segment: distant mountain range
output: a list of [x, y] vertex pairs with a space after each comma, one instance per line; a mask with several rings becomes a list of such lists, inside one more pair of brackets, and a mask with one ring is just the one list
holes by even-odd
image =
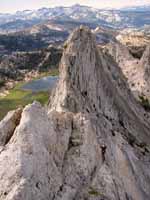
[[145, 25], [150, 25], [150, 5], [146, 6], [133, 7], [129, 7], [118, 10], [104, 9], [98, 9], [86, 6], [82, 6], [82, 5], [77, 4], [70, 7], [63, 7], [47, 8], [43, 8], [36, 10], [29, 10], [19, 11], [14, 14], [0, 14], [0, 32], [7, 32], [24, 30], [25, 28], [29, 28], [40, 23], [42, 23], [46, 21], [47, 20], [58, 20], [62, 22], [63, 23], [67, 22], [84, 23], [88, 23], [93, 25], [94, 26], [104, 26], [116, 28], [120, 28], [135, 27], [135, 28], [144, 26]]
[[150, 3], [149, 5], [137, 6], [129, 7], [125, 7], [120, 10], [129, 11], [137, 11], [141, 12], [150, 11]]

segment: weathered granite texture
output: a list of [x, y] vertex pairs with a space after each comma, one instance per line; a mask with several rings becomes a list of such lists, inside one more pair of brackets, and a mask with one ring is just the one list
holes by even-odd
[[[49, 104], [47, 108], [42, 108], [40, 104], [36, 102], [26, 107], [18, 117], [19, 124], [17, 123], [13, 129], [13, 133], [7, 143], [1, 143], [2, 149], [0, 155], [0, 200], [150, 200], [150, 123], [148, 114], [146, 114], [141, 106], [136, 102], [127, 85], [124, 77], [119, 67], [107, 56], [97, 49], [94, 37], [89, 29], [81, 26], [73, 32], [66, 43], [60, 67], [60, 80], [50, 99]], [[0, 124], [5, 125], [8, 120], [6, 117]]]

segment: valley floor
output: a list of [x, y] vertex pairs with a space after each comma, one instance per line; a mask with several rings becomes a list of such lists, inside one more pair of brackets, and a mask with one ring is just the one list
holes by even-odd
[[[20, 89], [28, 82], [18, 82], [13, 88], [9, 90], [7, 95], [3, 97], [0, 97], [0, 120], [11, 110], [17, 109], [17, 108], [26, 106], [27, 104], [31, 103], [35, 100], [39, 101], [42, 105], [46, 104], [48, 102], [49, 94], [51, 92], [45, 91], [33, 92], [29, 90], [27, 91]], [[52, 70], [52, 71], [40, 74], [38, 77], [34, 78], [31, 80], [30, 81], [41, 78], [41, 77], [50, 76], [57, 76], [58, 74], [58, 70], [56, 69], [54, 70]]]

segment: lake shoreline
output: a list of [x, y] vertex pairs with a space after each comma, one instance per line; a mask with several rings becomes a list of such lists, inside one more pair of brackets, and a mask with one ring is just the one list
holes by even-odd
[[[27, 81], [23, 81], [13, 82], [12, 88], [8, 90], [4, 90], [4, 96], [0, 96], [0, 120], [2, 120], [5, 115], [10, 111], [12, 110], [16, 110], [17, 108], [26, 106], [26, 105], [31, 103], [36, 100], [37, 101], [38, 101], [43, 105], [45, 105], [48, 101], [50, 94], [51, 91], [50, 90], [44, 91], [39, 91], [35, 92], [31, 90], [22, 90], [22, 88], [25, 84], [30, 83], [33, 81], [37, 81], [44, 78], [43, 77], [43, 76], [50, 77], [53, 79], [57, 78], [58, 76], [58, 75], [55, 70], [55, 74], [49, 73], [40, 74], [40, 76], [32, 78], [32, 79]], [[53, 89], [49, 84], [49, 88], [52, 90]]]
[[51, 90], [55, 85], [58, 80], [58, 76], [47, 76], [43, 77], [39, 79], [33, 80], [26, 83], [19, 89], [22, 89], [24, 91], [30, 91], [35, 92], [46, 91], [44, 92]]
[[42, 78], [43, 77], [50, 76], [54, 76], [54, 77], [59, 75], [59, 70], [57, 69], [53, 69], [51, 70], [46, 72], [42, 72], [32, 71], [26, 74], [26, 76], [20, 81], [12, 80], [8, 80], [7, 84], [6, 82], [5, 85], [0, 88], [0, 98], [6, 97], [9, 94], [10, 90], [11, 90], [18, 84], [31, 82], [31, 81]]

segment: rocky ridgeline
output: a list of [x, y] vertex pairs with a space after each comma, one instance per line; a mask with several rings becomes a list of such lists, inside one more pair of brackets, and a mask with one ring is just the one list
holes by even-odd
[[130, 53], [128, 48], [119, 42], [111, 42], [105, 46], [105, 51], [107, 54], [112, 56], [112, 57], [121, 69], [123, 73], [126, 78], [130, 88], [136, 98], [139, 99], [141, 96], [145, 98], [150, 99], [150, 82], [149, 78], [150, 70], [150, 50], [149, 45], [148, 45], [141, 58], [141, 59], [134, 58]]
[[127, 46], [130, 52], [134, 57], [139, 59], [141, 58], [143, 53], [145, 50], [148, 43], [150, 43], [149, 30], [148, 26], [147, 29], [143, 27], [141, 30], [132, 29], [132, 28], [122, 30], [117, 36], [118, 41], [124, 45]]
[[0, 200], [32, 200], [36, 199], [41, 200], [130, 200], [149, 200], [150, 196], [150, 126], [149, 117], [135, 100], [128, 87], [121, 71], [117, 64], [108, 56], [99, 51], [96, 46], [94, 37], [89, 29], [81, 26], [72, 33], [65, 45], [65, 49], [60, 66], [60, 80], [49, 101], [48, 108], [42, 108], [40, 104], [35, 102], [31, 105], [26, 106], [20, 114], [20, 110], [8, 114], [4, 120], [0, 122], [0, 136], [0, 142], [1, 146], [0, 155]]
[[144, 76], [146, 83], [147, 81], [149, 85], [150, 83], [150, 45], [148, 45], [146, 49], [140, 62], [141, 68], [145, 69], [144, 70]]

